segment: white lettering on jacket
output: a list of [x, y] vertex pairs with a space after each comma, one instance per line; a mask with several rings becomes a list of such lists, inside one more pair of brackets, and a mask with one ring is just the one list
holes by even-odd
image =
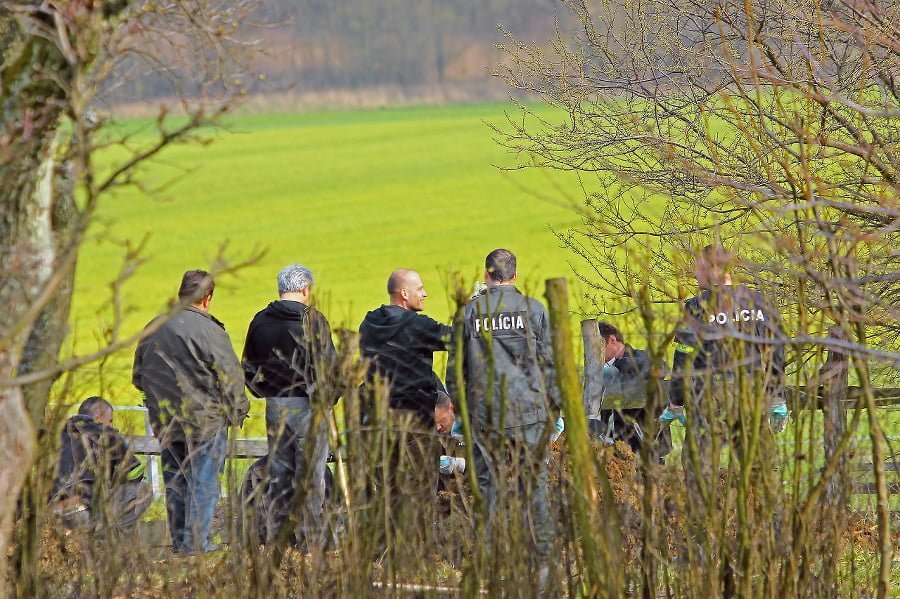
[[764, 313], [761, 309], [743, 309], [736, 310], [732, 313], [721, 312], [717, 313], [713, 313], [709, 315], [709, 324], [725, 324], [730, 321], [735, 323], [739, 322], [762, 321], [766, 320]]
[[485, 331], [507, 331], [519, 329], [525, 329], [525, 325], [523, 313], [502, 313], [492, 316], [483, 316], [481, 315], [474, 317], [474, 334], [479, 334]]

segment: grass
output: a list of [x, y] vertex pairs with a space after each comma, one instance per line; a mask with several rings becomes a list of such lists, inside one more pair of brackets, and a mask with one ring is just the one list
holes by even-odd
[[[820, 472], [825, 463], [822, 442], [826, 435], [822, 411], [794, 412], [785, 432], [774, 437], [779, 448], [779, 467], [786, 485], [790, 486], [795, 468], [801, 467], [801, 485], [805, 488], [807, 484], [818, 480], [817, 476], [809, 477], [809, 471]], [[863, 415], [858, 427], [851, 436], [852, 440], [850, 452], [852, 477], [855, 482], [874, 482], [874, 472], [857, 470], [860, 465], [872, 462], [872, 448], [868, 422]], [[889, 444], [885, 449], [888, 462], [895, 462], [899, 459], [891, 453], [900, 450], [900, 411], [893, 408], [880, 408], [879, 421]], [[686, 430], [676, 421], [671, 427], [674, 451], [666, 458], [667, 463], [681, 464], [681, 452]], [[874, 513], [876, 496], [857, 493], [851, 497], [851, 505], [860, 513]], [[796, 419], [800, 419], [803, 441], [797, 448], [794, 433]], [[891, 511], [900, 511], [900, 495], [894, 494], [888, 498]], [[886, 476], [888, 483], [900, 483], [900, 474], [895, 471], [887, 471]], [[817, 448], [814, 455], [808, 455], [810, 434], [816, 440], [813, 444]], [[795, 461], [795, 452], [801, 453], [812, 459], [812, 464], [807, 464], [805, 459]], [[727, 460], [727, 446], [723, 454], [723, 464]], [[848, 416], [848, 427], [852, 419], [852, 411]]]
[[[143, 264], [123, 287], [124, 334], [135, 334], [173, 298], [181, 273], [190, 268], [208, 268], [219, 247], [228, 243], [227, 255], [237, 261], [259, 247], [267, 252], [257, 264], [218, 279], [212, 312], [225, 323], [239, 355], [246, 327], [255, 312], [276, 297], [275, 275], [285, 263], [302, 262], [316, 273], [315, 298], [333, 325], [356, 329], [366, 312], [386, 301], [385, 281], [393, 268], [406, 267], [419, 269], [430, 292], [426, 313], [447, 323], [453, 310], [448, 292], [448, 272], [459, 271], [471, 283], [480, 277], [484, 254], [496, 247], [508, 247], [518, 255], [523, 289], [540, 297], [545, 278], [570, 275], [573, 256], [562, 247], [550, 228], [564, 229], [581, 224], [577, 210], [582, 194], [575, 178], [533, 170], [502, 171], [494, 165], [513, 167], [527, 162], [527, 157], [510, 155], [496, 143], [486, 122], [500, 123], [517, 109], [507, 104], [480, 105], [234, 117], [209, 145], [176, 146], [144, 173], [148, 181], [158, 185], [176, 178], [157, 199], [125, 187], [102, 203], [97, 223], [80, 256], [72, 316], [72, 346], [81, 353], [97, 349], [99, 333], [112, 322], [110, 284], [121, 268], [126, 240], [134, 245], [146, 236]], [[104, 393], [117, 405], [140, 403], [130, 382], [131, 349], [113, 356], [107, 363], [81, 369], [73, 387], [84, 395]], [[149, 120], [117, 124], [139, 141], [148, 139]], [[140, 414], [121, 414], [116, 421], [125, 431], [144, 432]], [[264, 436], [262, 417], [249, 420], [241, 436]], [[888, 434], [900, 434], [895, 412], [887, 413]], [[579, 290], [570, 276], [572, 307], [579, 311]], [[253, 401], [251, 412], [262, 414], [263, 402]], [[120, 153], [112, 149], [105, 159], [111, 163]], [[543, 117], [550, 117], [549, 109], [535, 108]]]
[[[210, 267], [220, 247], [227, 245], [226, 256], [237, 262], [259, 248], [266, 252], [258, 262], [234, 274], [219, 276], [211, 312], [224, 322], [239, 355], [247, 325], [255, 313], [276, 297], [275, 276], [284, 265], [297, 261], [310, 267], [316, 275], [315, 300], [333, 325], [356, 329], [367, 311], [387, 301], [385, 284], [390, 271], [402, 267], [419, 270], [430, 293], [425, 313], [447, 323], [453, 310], [447, 289], [450, 272], [460, 272], [471, 284], [482, 275], [484, 255], [495, 247], [507, 247], [518, 255], [521, 287], [542, 296], [544, 279], [570, 275], [570, 254], [562, 248], [550, 228], [566, 229], [581, 222], [575, 208], [582, 196], [574, 177], [528, 170], [504, 171], [494, 165], [516, 167], [528, 158], [510, 155], [496, 143], [486, 122], [500, 123], [514, 106], [497, 104], [286, 115], [244, 116], [232, 119], [211, 145], [174, 146], [144, 172], [145, 180], [165, 190], [154, 199], [127, 187], [106, 198], [79, 259], [71, 323], [72, 348], [83, 354], [102, 346], [102, 333], [112, 322], [110, 282], [116, 278], [127, 250], [146, 238], [142, 264], [123, 286], [124, 334], [135, 334], [174, 297], [183, 270]], [[123, 351], [101, 366], [91, 365], [79, 372], [75, 389], [110, 395], [114, 404], [138, 404], [137, 392], [130, 386], [131, 350]], [[151, 122], [137, 121], [119, 124], [138, 143], [148, 138]], [[122, 156], [115, 148], [102, 156], [107, 164]]]

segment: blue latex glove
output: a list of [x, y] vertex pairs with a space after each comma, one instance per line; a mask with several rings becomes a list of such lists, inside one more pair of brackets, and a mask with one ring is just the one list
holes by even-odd
[[454, 421], [454, 422], [451, 428], [451, 437], [462, 443], [464, 440], [463, 427], [460, 421]]
[[619, 375], [619, 370], [616, 366], [606, 365], [603, 368], [603, 375], [602, 379], [605, 384], [610, 382], [614, 379]]
[[684, 410], [683, 406], [674, 406], [670, 404], [663, 412], [659, 419], [660, 423], [668, 425], [673, 421], [678, 420], [684, 427], [686, 424], [686, 420], [684, 414]]
[[563, 417], [559, 417], [555, 424], [555, 431], [550, 438], [551, 442], [555, 442], [560, 436], [565, 428]]
[[781, 404], [770, 408], [768, 418], [770, 427], [773, 433], [781, 433], [786, 429], [788, 420], [788, 410], [785, 404]]

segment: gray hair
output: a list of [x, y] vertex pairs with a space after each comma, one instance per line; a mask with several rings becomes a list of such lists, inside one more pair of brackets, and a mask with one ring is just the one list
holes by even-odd
[[314, 281], [313, 274], [311, 270], [299, 264], [292, 264], [283, 268], [278, 275], [277, 279], [278, 283], [278, 291], [280, 295], [287, 292], [297, 292], [301, 291], [308, 286], [312, 286]]

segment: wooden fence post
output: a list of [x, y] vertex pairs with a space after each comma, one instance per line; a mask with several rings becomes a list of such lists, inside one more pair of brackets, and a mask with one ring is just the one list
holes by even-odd
[[605, 355], [605, 341], [599, 333], [597, 320], [593, 319], [581, 320], [581, 326], [584, 351], [584, 380], [583, 401], [585, 414], [589, 416], [596, 416], [600, 414], [603, 381], [602, 376], [602, 369], [605, 361], [601, 357]]
[[[572, 485], [574, 509], [580, 543], [584, 558], [584, 590], [587, 596], [618, 597], [624, 587], [623, 568], [619, 567], [621, 560], [621, 547], [620, 530], [609, 481], [603, 472], [597, 474], [595, 457], [589, 439], [581, 389], [576, 367], [570, 328], [567, 287], [565, 278], [547, 280], [545, 296], [547, 300], [556, 375], [566, 422], [567, 458], [574, 480]], [[607, 508], [603, 511], [606, 518], [599, 520], [600, 500], [598, 485]]]
[[[833, 347], [829, 351], [821, 371], [823, 378], [821, 388], [821, 407], [823, 412], [824, 436], [824, 455], [826, 463], [831, 460], [838, 448], [838, 442], [845, 434], [847, 423], [847, 410], [846, 403], [848, 394], [849, 374], [849, 358], [846, 353]], [[827, 510], [836, 510], [836, 514], [843, 514], [848, 500], [849, 478], [849, 465], [846, 456], [839, 456], [839, 465], [834, 477], [829, 481], [823, 499]], [[837, 340], [845, 340], [846, 336], [841, 326], [834, 326], [829, 329], [829, 338]]]

